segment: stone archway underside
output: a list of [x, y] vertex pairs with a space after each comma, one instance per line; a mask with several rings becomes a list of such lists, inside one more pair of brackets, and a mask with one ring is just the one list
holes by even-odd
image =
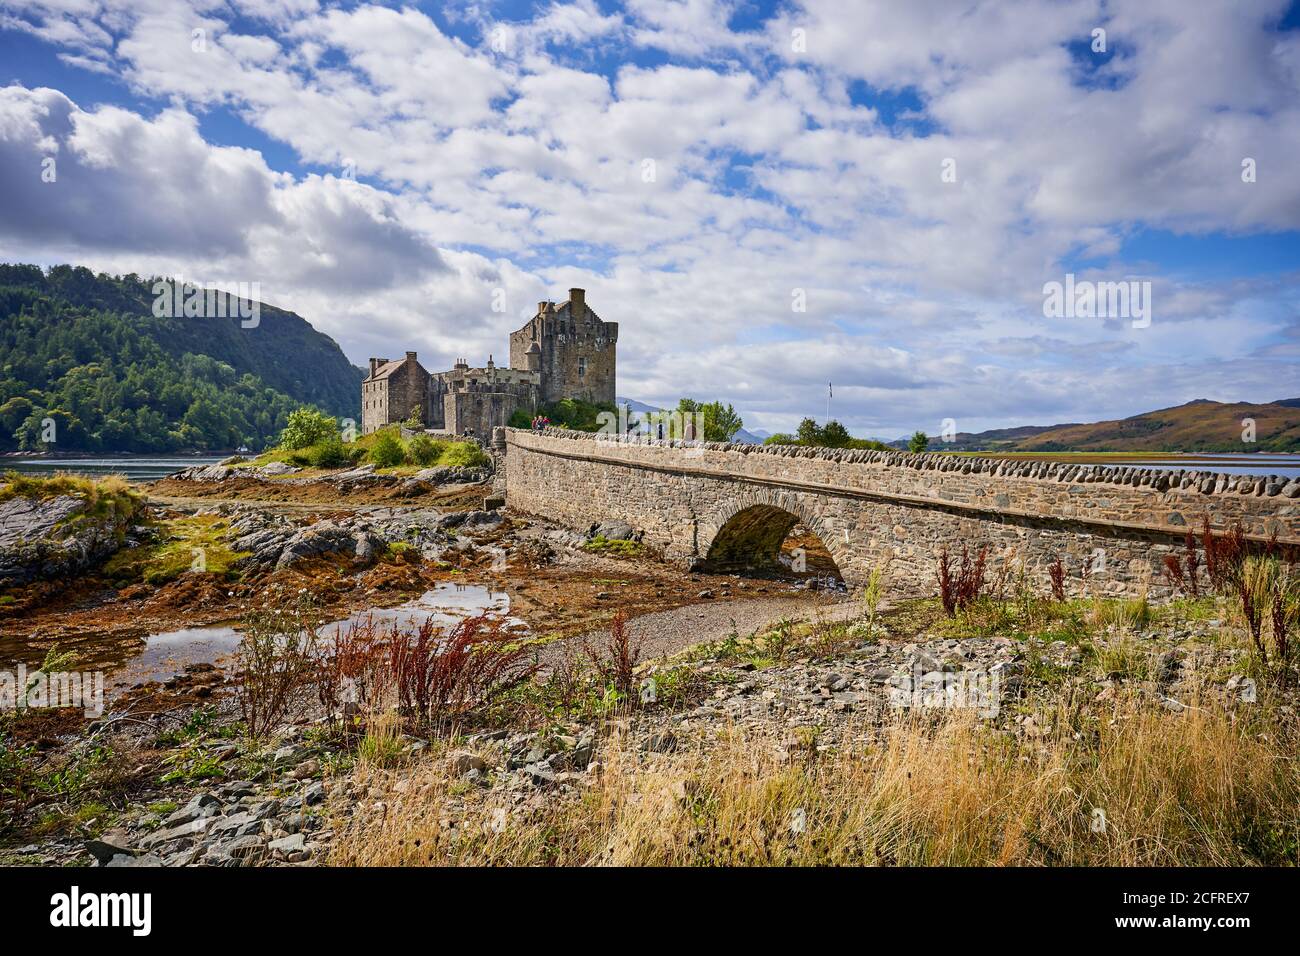
[[698, 563], [702, 569], [718, 571], [773, 571], [782, 568], [779, 558], [783, 545], [794, 528], [802, 524], [816, 537], [825, 553], [824, 557], [833, 568], [835, 576], [841, 576], [838, 563], [821, 534], [821, 530], [790, 509], [773, 503], [752, 502], [733, 506], [735, 510], [715, 525], [718, 529], [707, 542], [704, 558]]
[[797, 515], [770, 505], [758, 504], [743, 509], [726, 521], [714, 537], [705, 557], [706, 567], [722, 570], [757, 569], [772, 569], [778, 566], [778, 557], [782, 543], [799, 520]]

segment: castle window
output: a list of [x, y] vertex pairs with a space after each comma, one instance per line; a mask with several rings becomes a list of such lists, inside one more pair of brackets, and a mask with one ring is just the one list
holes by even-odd
[[579, 357], [578, 362], [578, 373], [579, 377], [584, 377], [586, 370], [586, 357]]

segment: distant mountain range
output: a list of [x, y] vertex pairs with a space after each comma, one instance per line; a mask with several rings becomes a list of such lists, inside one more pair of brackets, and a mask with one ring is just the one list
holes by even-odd
[[[1185, 452], [1300, 452], [1300, 397], [1263, 404], [1243, 403], [1222, 403], [1203, 399], [1118, 420], [998, 429], [975, 433], [959, 433], [951, 443], [931, 438], [931, 450], [1015, 452], [1104, 451]], [[895, 447], [907, 448], [906, 437], [889, 443]], [[1248, 435], [1253, 421], [1253, 442], [1242, 439]]]

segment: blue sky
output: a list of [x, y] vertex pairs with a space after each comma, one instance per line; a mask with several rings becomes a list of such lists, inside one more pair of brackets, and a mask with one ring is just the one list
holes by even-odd
[[[336, 338], [355, 362], [417, 348], [427, 367], [504, 352], [506, 336], [537, 304], [581, 285], [604, 318], [621, 322], [619, 393], [659, 404], [687, 395], [734, 402], [749, 426], [777, 430], [824, 413], [826, 382], [836, 383], [832, 412], [858, 434], [892, 437], [955, 419], [960, 430], [1118, 417], [1199, 398], [1264, 401], [1300, 395], [1300, 5], [1281, 0], [1194, 4], [1164, 0], [920, 0], [893, 2], [672, 0], [410, 4], [322, 3], [317, 0], [0, 0], [0, 261], [80, 262], [110, 272], [166, 273], [225, 282], [258, 282], [265, 299], [296, 311]], [[1069, 274], [1090, 282], [1149, 281], [1153, 322], [1140, 329], [1123, 317], [1048, 318], [1042, 287]], [[58, 163], [55, 182], [40, 178], [48, 158]]]

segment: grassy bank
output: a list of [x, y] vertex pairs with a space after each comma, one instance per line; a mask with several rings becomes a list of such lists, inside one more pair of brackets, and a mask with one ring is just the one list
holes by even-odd
[[98, 517], [114, 514], [129, 517], [135, 514], [143, 504], [143, 497], [120, 476], [113, 475], [94, 478], [66, 473], [44, 476], [7, 471], [0, 481], [0, 502], [18, 498], [46, 499], [69, 495], [83, 498], [89, 503], [88, 515]]
[[332, 469], [373, 463], [382, 472], [396, 474], [408, 474], [430, 467], [484, 467], [490, 463], [489, 457], [476, 442], [439, 438], [419, 433], [403, 439], [399, 426], [390, 426], [350, 442], [331, 438], [300, 448], [276, 447], [255, 458], [251, 464], [261, 466], [278, 462], [301, 468]]
[[903, 718], [870, 733], [873, 744], [853, 745], [856, 733], [810, 744], [793, 758], [736, 726], [714, 748], [648, 761], [617, 736], [606, 751], [600, 779], [578, 797], [520, 808], [487, 792], [469, 792], [436, 761], [401, 773], [367, 769], [358, 783], [384, 792], [383, 823], [363, 813], [347, 827], [336, 844], [332, 862], [342, 865], [1114, 865], [1235, 865], [1295, 863], [1297, 846], [1294, 813], [1300, 790], [1293, 766], [1294, 740], [1272, 715], [1261, 712], [1251, 719], [1215, 706], [1173, 714], [1128, 698], [1105, 711], [1081, 712], [1064, 703], [1035, 712], [1038, 726], [1050, 728], [1043, 737], [1022, 741], [956, 712], [937, 721]]

